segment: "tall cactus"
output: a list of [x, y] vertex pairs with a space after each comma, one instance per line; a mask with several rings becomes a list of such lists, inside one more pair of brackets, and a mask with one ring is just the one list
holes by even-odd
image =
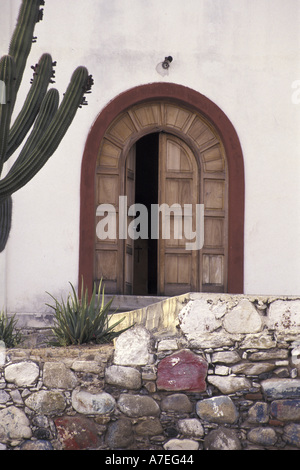
[[10, 233], [12, 212], [12, 194], [28, 183], [39, 171], [56, 150], [74, 118], [78, 108], [87, 103], [84, 95], [90, 92], [93, 82], [92, 77], [84, 66], [78, 67], [73, 73], [68, 87], [60, 104], [58, 92], [55, 88], [48, 89], [49, 83], [53, 83], [55, 62], [52, 61], [51, 55], [46, 53], [42, 55], [38, 63], [32, 67], [34, 72], [29, 91], [22, 107], [13, 124], [11, 121], [17, 95], [32, 44], [36, 39], [33, 35], [36, 22], [42, 20], [44, 0], [22, 0], [16, 26], [13, 34], [8, 53], [0, 59], [0, 79], [5, 85], [6, 98], [5, 103], [0, 104], [0, 177], [2, 172], [4, 163], [11, 157], [27, 137], [23, 147], [14, 163], [8, 172], [0, 181], [0, 252], [4, 250]]

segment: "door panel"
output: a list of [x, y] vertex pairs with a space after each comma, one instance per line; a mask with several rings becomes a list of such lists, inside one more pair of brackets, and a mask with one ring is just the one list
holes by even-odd
[[223, 286], [223, 277], [224, 279], [223, 270], [224, 272], [223, 263], [224, 257], [221, 255], [203, 255], [203, 283], [212, 286], [210, 291], [216, 291], [220, 290]]
[[104, 249], [97, 252], [95, 269], [96, 271], [97, 280], [100, 280], [101, 278], [105, 279], [105, 293], [116, 293], [117, 277], [118, 276], [117, 269], [117, 256], [118, 252], [115, 250]]
[[[127, 238], [125, 241], [125, 245], [124, 276], [124, 295], [131, 295], [133, 292], [134, 268], [134, 241], [129, 232], [128, 227], [133, 225], [134, 215], [127, 215]], [[127, 214], [129, 214], [129, 207], [135, 204], [135, 177], [136, 155], [136, 147], [134, 144], [129, 151], [126, 161], [125, 173], [126, 177], [125, 186], [125, 193], [127, 197]]]
[[212, 175], [210, 178], [207, 173], [203, 180], [203, 196], [205, 211], [204, 236], [204, 246], [202, 250], [202, 277], [201, 290], [207, 292], [225, 292], [227, 283], [227, 264], [226, 260], [227, 254], [227, 234], [226, 215], [227, 209], [226, 184], [223, 178], [218, 179]]
[[[112, 171], [104, 172], [97, 178], [96, 193], [96, 235], [95, 246], [96, 250], [95, 263], [95, 281], [97, 285], [102, 277], [105, 281], [105, 292], [114, 294], [118, 292], [118, 285], [119, 281], [118, 274], [118, 255], [119, 251], [118, 230], [118, 214], [119, 180], [118, 175]], [[107, 205], [101, 207], [99, 205]]]
[[224, 187], [224, 181], [220, 180], [208, 179], [204, 181], [204, 202], [206, 210], [224, 210], [224, 206], [225, 202], [224, 198], [225, 194]]
[[[198, 290], [199, 281], [198, 270], [198, 253], [194, 250], [186, 250], [185, 245], [189, 240], [185, 237], [184, 226], [184, 204], [192, 204], [191, 220], [195, 221], [195, 209], [198, 202], [198, 166], [191, 150], [183, 141], [173, 135], [160, 133], [159, 160], [159, 205], [166, 203], [169, 209], [162, 213], [160, 219], [159, 254], [159, 283], [158, 288], [159, 294], [172, 295]], [[170, 237], [164, 236], [164, 229], [170, 225]], [[174, 204], [178, 206], [171, 210]], [[194, 223], [193, 230], [196, 228]]]

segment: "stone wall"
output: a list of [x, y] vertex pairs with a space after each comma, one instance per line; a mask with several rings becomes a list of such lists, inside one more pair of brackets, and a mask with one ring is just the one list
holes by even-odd
[[169, 328], [157, 328], [154, 320], [151, 328], [141, 321], [120, 336], [113, 345], [87, 346], [61, 348], [13, 349], [0, 351], [0, 448], [5, 449], [73, 449], [178, 451], [217, 450], [300, 449], [300, 299], [293, 299], [243, 296], [188, 294]]

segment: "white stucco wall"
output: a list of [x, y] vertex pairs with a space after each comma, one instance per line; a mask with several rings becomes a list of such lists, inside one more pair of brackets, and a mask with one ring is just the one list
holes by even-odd
[[[38, 41], [33, 47], [19, 98], [24, 97], [32, 74], [31, 65], [36, 63], [43, 52], [49, 52], [57, 62], [55, 86], [63, 93], [74, 69], [81, 64], [87, 66], [95, 81], [92, 94], [88, 96], [89, 105], [79, 110], [72, 125], [56, 153], [42, 170], [29, 184], [14, 195], [13, 227], [6, 251], [0, 255], [0, 309], [6, 300], [8, 312], [37, 312], [45, 310], [45, 302], [49, 301], [46, 290], [57, 296], [69, 288], [68, 281], [77, 284], [79, 243], [79, 199], [81, 160], [89, 129], [104, 106], [121, 92], [138, 85], [160, 81], [181, 84], [200, 92], [217, 104], [232, 122], [239, 136], [244, 154], [246, 186], [245, 227], [245, 294], [300, 294], [300, 187], [300, 105], [293, 101], [293, 82], [300, 79], [300, 1], [293, 0], [84, 0], [46, 0], [43, 22], [38, 23], [35, 31]], [[0, 0], [0, 34], [1, 54], [6, 54], [21, 0]], [[174, 56], [169, 75], [163, 77], [156, 72], [156, 65], [167, 55]]]

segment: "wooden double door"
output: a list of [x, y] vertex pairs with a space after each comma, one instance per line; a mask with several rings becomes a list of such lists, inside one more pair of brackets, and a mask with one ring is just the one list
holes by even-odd
[[[157, 134], [148, 135], [131, 148], [126, 163], [126, 176], [125, 187], [128, 201], [128, 228], [133, 228], [137, 232], [128, 231], [128, 236], [125, 243], [124, 278], [124, 292], [143, 295], [151, 294], [172, 295], [196, 290], [198, 283], [198, 264], [199, 254], [196, 250], [188, 249], [193, 236], [196, 244], [196, 212], [198, 201], [198, 175], [199, 169], [191, 149], [180, 138], [162, 132]], [[132, 212], [129, 209], [133, 204], [137, 204]]]
[[[209, 238], [221, 237], [223, 245], [223, 232], [219, 233], [218, 225], [211, 225], [209, 216], [205, 219], [210, 232], [205, 231], [204, 192], [201, 186], [201, 169], [197, 157], [187, 143], [177, 136], [165, 132], [149, 133], [141, 138], [127, 150], [123, 163], [120, 158], [115, 169], [102, 168], [97, 174], [97, 201], [96, 224], [105, 224], [108, 232], [110, 220], [113, 225], [113, 236], [96, 238], [95, 277], [104, 281], [106, 292], [114, 294], [155, 295], [171, 296], [194, 291], [211, 290], [224, 290], [223, 254], [219, 255], [206, 245]], [[107, 204], [108, 211], [97, 210], [101, 204]], [[209, 288], [211, 284], [209, 277], [215, 280], [213, 289]], [[205, 281], [208, 289], [202, 288]]]

